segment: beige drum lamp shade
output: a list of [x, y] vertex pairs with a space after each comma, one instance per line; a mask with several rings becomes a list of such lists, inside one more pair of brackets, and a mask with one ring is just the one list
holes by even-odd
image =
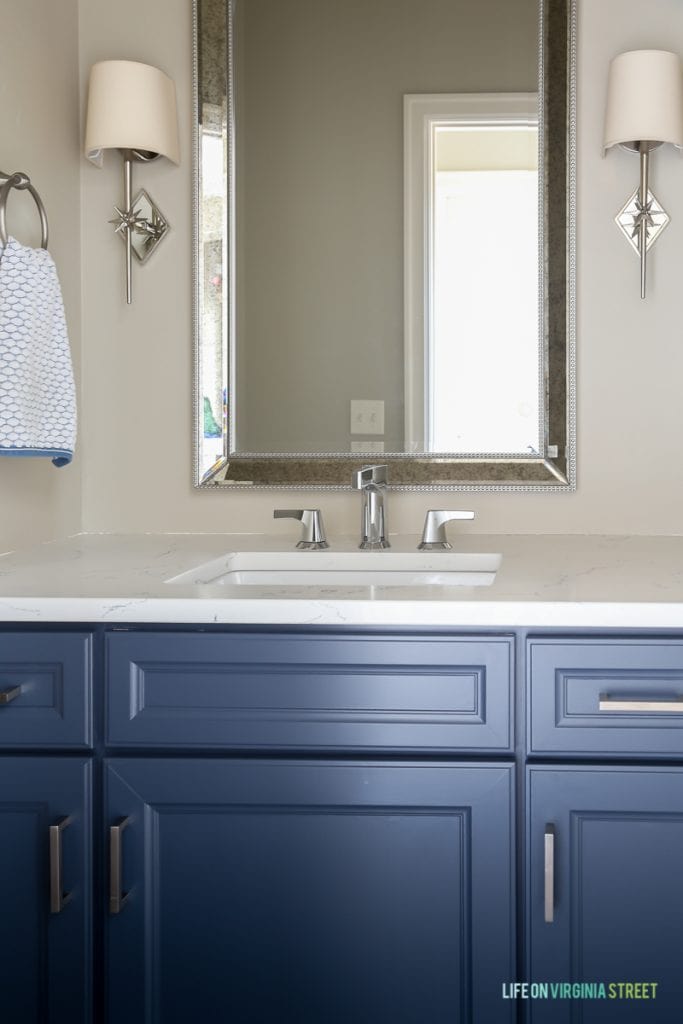
[[155, 67], [135, 61], [109, 60], [94, 64], [91, 68], [85, 136], [85, 156], [101, 168], [104, 149], [140, 150], [164, 156], [174, 163], [180, 164], [175, 84], [172, 79]]
[[621, 53], [610, 63], [604, 138], [604, 151], [618, 144], [636, 150], [640, 142], [667, 143], [683, 147], [683, 71], [680, 58], [676, 53], [658, 50], [638, 50]]

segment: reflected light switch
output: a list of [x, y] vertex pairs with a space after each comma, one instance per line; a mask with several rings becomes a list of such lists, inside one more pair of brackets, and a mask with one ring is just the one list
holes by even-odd
[[351, 400], [350, 429], [351, 434], [374, 435], [384, 435], [384, 400]]

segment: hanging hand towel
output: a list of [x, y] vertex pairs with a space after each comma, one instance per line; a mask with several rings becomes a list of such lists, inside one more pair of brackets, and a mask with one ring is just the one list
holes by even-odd
[[27, 248], [10, 237], [0, 258], [0, 455], [51, 457], [55, 466], [64, 466], [72, 460], [76, 433], [76, 405], [73, 373], [61, 291], [54, 263], [47, 250]]

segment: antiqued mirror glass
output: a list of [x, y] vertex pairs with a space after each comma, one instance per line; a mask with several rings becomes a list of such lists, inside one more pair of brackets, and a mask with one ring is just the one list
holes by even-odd
[[388, 462], [393, 487], [447, 489], [533, 488], [566, 490], [574, 487], [574, 10], [570, 0], [509, 0], [195, 0], [195, 482], [200, 486], [349, 487], [352, 470], [366, 462]]

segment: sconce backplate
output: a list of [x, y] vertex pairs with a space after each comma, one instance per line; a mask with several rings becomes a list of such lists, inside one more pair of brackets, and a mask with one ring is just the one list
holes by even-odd
[[[132, 226], [131, 234], [132, 250], [139, 263], [143, 264], [148, 260], [168, 231], [170, 226], [166, 219], [144, 188], [140, 189], [132, 201], [129, 222]], [[117, 232], [124, 243], [126, 242], [126, 231]]]
[[649, 251], [661, 233], [671, 221], [669, 216], [651, 191], [648, 191], [648, 200], [645, 210], [641, 207], [639, 190], [637, 188], [617, 215], [615, 221], [637, 255], [640, 254], [639, 238], [641, 220], [645, 217], [647, 228], [647, 250]]

